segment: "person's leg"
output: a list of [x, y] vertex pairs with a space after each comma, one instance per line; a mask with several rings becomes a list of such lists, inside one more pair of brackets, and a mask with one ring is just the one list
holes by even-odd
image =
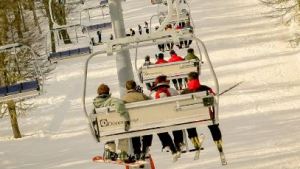
[[181, 130], [176, 130], [171, 133], [173, 133], [174, 141], [176, 148], [178, 151], [181, 151], [180, 147], [182, 146], [184, 141], [183, 140], [183, 131]]
[[104, 150], [103, 157], [105, 159], [113, 160], [113, 161], [117, 159], [116, 150], [116, 145], [114, 141], [108, 141], [110, 142], [106, 142], [104, 146]]
[[176, 90], [180, 90], [179, 89], [177, 82], [177, 79], [172, 79], [172, 82]]
[[188, 138], [192, 139], [190, 138], [194, 137], [198, 137], [197, 131], [196, 128], [188, 128], [187, 130], [188, 134]]
[[119, 139], [118, 146], [119, 151], [120, 149], [120, 154], [118, 154], [119, 158], [119, 159], [124, 161], [128, 160], [128, 151], [129, 143], [129, 139], [125, 138], [127, 139]]
[[152, 141], [153, 137], [152, 135], [146, 135], [142, 137], [143, 139], [142, 151], [141, 155], [141, 159], [143, 160], [147, 157], [145, 156], [148, 156], [150, 146], [152, 145]]
[[141, 151], [141, 142], [140, 137], [133, 137], [132, 139], [131, 137], [133, 149], [135, 155], [140, 155]]
[[165, 132], [163, 133], [159, 133], [158, 136], [162, 144], [163, 149], [164, 148], [168, 146], [170, 149], [172, 153], [173, 154], [177, 152], [177, 151], [170, 135], [168, 134], [170, 133]]
[[182, 78], [180, 78], [179, 80], [178, 78], [179, 88], [181, 91], [183, 88]]

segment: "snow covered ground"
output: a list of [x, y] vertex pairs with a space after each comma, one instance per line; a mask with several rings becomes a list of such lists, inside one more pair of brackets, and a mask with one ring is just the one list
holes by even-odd
[[[207, 128], [198, 128], [207, 136], [204, 145], [205, 149], [201, 154], [201, 160], [193, 161], [193, 153], [184, 155], [178, 162], [172, 163], [170, 153], [160, 153], [161, 146], [157, 138], [155, 137], [151, 151], [158, 169], [214, 169], [218, 168], [239, 169], [300, 169], [300, 70], [299, 66], [300, 61], [299, 48], [290, 48], [287, 42], [288, 38], [288, 29], [277, 25], [276, 21], [264, 17], [262, 13], [266, 10], [255, 0], [236, 0], [232, 1], [216, 0], [193, 0], [191, 5], [193, 18], [197, 27], [196, 33], [206, 44], [219, 80], [221, 91], [241, 81], [242, 84], [220, 97], [220, 125], [223, 133], [224, 147], [228, 162], [228, 166], [221, 166], [218, 153]], [[96, 143], [91, 136], [82, 109], [81, 102], [84, 58], [76, 58], [76, 59], [60, 62], [54, 72], [49, 76], [45, 86], [46, 92], [41, 96], [28, 102], [35, 102], [37, 107], [31, 112], [19, 118], [20, 127], [24, 137], [17, 140], [11, 138], [11, 130], [8, 116], [0, 120], [0, 169], [103, 169], [107, 168], [116, 169], [121, 169], [121, 166], [91, 163], [91, 158], [103, 151], [102, 144]], [[88, 89], [88, 98], [89, 104], [95, 95], [98, 84], [104, 82], [110, 85], [114, 96], [118, 96], [118, 85], [115, 66], [115, 58], [103, 56], [95, 58], [90, 66]], [[156, 11], [156, 6], [151, 6], [149, 0], [127, 0], [124, 4], [124, 11], [127, 28], [134, 27], [149, 19]], [[143, 48], [143, 54], [139, 58], [139, 64], [146, 53], [152, 55], [153, 48]], [[211, 79], [204, 77], [203, 83], [210, 83]]]

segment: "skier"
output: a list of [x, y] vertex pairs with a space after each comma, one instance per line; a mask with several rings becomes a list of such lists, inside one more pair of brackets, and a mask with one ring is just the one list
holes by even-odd
[[164, 54], [163, 53], [159, 53], [157, 57], [157, 60], [155, 64], [159, 64], [168, 63], [168, 61], [164, 60]]
[[[175, 162], [180, 158], [182, 146], [184, 145], [183, 142], [183, 134], [182, 130], [177, 130], [172, 132], [174, 137], [174, 143], [168, 132], [160, 133], [158, 135], [163, 147], [163, 150], [167, 150], [170, 149], [173, 156], [173, 161]], [[155, 99], [159, 99], [164, 97], [168, 97], [178, 95], [177, 91], [171, 88], [170, 89], [169, 82], [167, 79], [167, 76], [163, 75], [161, 75], [156, 78], [154, 87], [151, 89], [155, 91], [155, 95], [154, 97]]]
[[91, 42], [90, 42], [94, 47], [96, 44], [93, 36], [91, 39]]
[[[185, 29], [189, 30], [189, 33], [193, 33], [193, 28], [190, 23], [191, 22], [187, 22], [184, 28]], [[185, 48], [189, 48], [190, 44], [191, 46], [192, 40], [186, 40], [184, 41], [185, 47]]]
[[148, 22], [145, 21], [144, 24], [145, 24], [144, 29], [145, 27], [145, 31], [148, 35], [150, 33], [149, 30]]
[[[163, 42], [162, 44], [158, 44], [158, 47], [159, 51], [164, 52], [165, 50], [165, 44]], [[157, 26], [156, 25], [155, 30], [158, 30], [159, 26]]]
[[102, 35], [100, 30], [98, 30], [97, 33], [98, 39], [98, 43], [102, 43]]
[[[205, 85], [202, 85], [200, 84], [199, 75], [197, 72], [190, 72], [188, 75], [188, 88], [182, 91], [181, 94], [185, 94], [190, 93], [201, 91], [207, 91], [207, 92], [212, 94], [215, 95], [215, 94], [211, 88]], [[199, 156], [201, 145], [202, 140], [200, 139], [199, 139], [196, 128], [191, 128], [187, 129], [189, 139], [190, 139], [193, 144], [195, 149], [197, 150], [195, 155], [195, 159], [199, 158]], [[209, 111], [211, 111], [210, 109]]]
[[[173, 49], [174, 43], [172, 42], [170, 43], [168, 43], [167, 46], [167, 50], [169, 50]], [[167, 31], [172, 30], [172, 26], [173, 25], [169, 24], [167, 26], [166, 24], [165, 31]]]
[[138, 25], [139, 34], [142, 35], [142, 26], [140, 25]]
[[[193, 60], [200, 61], [200, 60], [194, 53], [194, 49], [193, 48], [189, 48], [187, 51], [187, 54], [184, 59], [187, 60]], [[185, 78], [185, 82], [187, 83], [188, 82], [188, 78]], [[197, 65], [198, 67], [197, 68], [197, 72], [199, 72], [199, 65]]]
[[130, 29], [130, 34], [131, 36], [135, 36], [135, 32], [131, 27]]
[[113, 40], [114, 38], [112, 33], [110, 36], [110, 40]]
[[[170, 62], [174, 62], [183, 61], [184, 59], [180, 56], [178, 56], [174, 50], [171, 50], [170, 52], [171, 58], [167, 61]], [[173, 79], [172, 81], [177, 91], [178, 90], [182, 90], [183, 85], [182, 82], [182, 78], [179, 78], [179, 79]], [[177, 81], [177, 80], [178, 80], [178, 84]], [[179, 87], [178, 85], [179, 83]]]
[[201, 85], [199, 78], [199, 74], [196, 72], [190, 72], [188, 75], [188, 85], [187, 83], [188, 88], [182, 91], [181, 94], [185, 94], [194, 92], [203, 91], [207, 91], [207, 92], [212, 94], [215, 95], [215, 92], [209, 87], [205, 85]]
[[[97, 108], [111, 106], [113, 106], [119, 114], [123, 117], [125, 121], [124, 130], [128, 131], [130, 127], [130, 119], [128, 111], [126, 109], [123, 101], [119, 99], [112, 97], [111, 96], [109, 87], [105, 84], [101, 84], [98, 88], [97, 92], [98, 96], [93, 100], [94, 107]], [[134, 162], [132, 158], [127, 154], [128, 150], [128, 139], [120, 139], [119, 142], [118, 147], [121, 152], [118, 155], [116, 152], [116, 146], [114, 141], [110, 141], [105, 143], [104, 150], [104, 159], [111, 160], [115, 161], [115, 160], [119, 159], [127, 163], [129, 163]]]
[[[143, 66], [147, 66], [152, 65], [154, 64], [150, 61], [150, 57], [148, 54], [145, 58], [145, 62], [144, 62]], [[148, 90], [151, 90], [151, 85], [152, 87], [151, 83], [146, 83], [146, 86]], [[141, 70], [140, 72], [140, 79], [141, 77]]]
[[187, 51], [187, 54], [184, 59], [187, 60], [194, 60], [192, 59], [199, 61], [199, 59], [194, 53], [194, 49], [193, 48], [189, 48]]
[[[135, 137], [131, 138], [134, 151], [135, 160], [137, 161], [141, 160], [144, 161], [145, 159], [149, 154], [149, 147], [151, 146], [152, 142], [152, 135], [146, 135], [142, 136], [142, 146], [141, 143], [141, 137]], [[123, 99], [125, 103], [137, 102], [140, 101], [147, 100], [150, 98], [148, 97], [140, 91], [139, 91], [135, 81], [131, 80], [130, 80], [126, 82], [126, 90], [127, 88], [126, 94], [123, 96], [122, 101]]]

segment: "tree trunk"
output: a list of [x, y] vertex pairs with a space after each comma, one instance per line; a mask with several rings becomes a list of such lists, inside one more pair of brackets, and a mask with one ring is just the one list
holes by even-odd
[[21, 18], [23, 26], [24, 31], [27, 32], [28, 30], [27, 26], [26, 28], [24, 13], [23, 12], [23, 8], [22, 4], [18, 1], [18, 4], [19, 10], [21, 14]]
[[14, 21], [14, 25], [17, 31], [18, 37], [20, 39], [24, 38], [23, 37], [23, 35], [21, 25], [21, 13], [19, 9], [18, 1], [16, 0], [14, 0], [12, 7], [13, 7], [14, 19], [15, 17]]
[[2, 45], [6, 43], [8, 39], [8, 35], [7, 33], [9, 30], [9, 23], [6, 15], [6, 11], [4, 10], [5, 8], [6, 7], [2, 6], [4, 4], [0, 4], [0, 45]]
[[10, 116], [12, 129], [14, 137], [15, 138], [19, 138], [23, 137], [21, 135], [21, 133], [19, 129], [17, 118], [16, 107], [15, 102], [11, 100], [12, 101], [9, 101], [7, 102], [9, 114]]
[[[48, 2], [50, 0], [43, 0], [43, 4], [46, 11], [46, 13], [48, 20], [49, 26], [49, 30], [52, 30], [53, 28], [53, 23], [52, 23], [50, 14]], [[50, 36], [51, 44], [51, 50], [52, 52], [56, 52], [55, 36], [53, 32], [52, 31]]]
[[29, 0], [29, 8], [32, 12], [33, 13], [34, 21], [35, 26], [37, 26], [40, 34], [42, 34], [42, 31], [38, 21], [38, 18], [36, 12], [35, 4], [34, 0]]
[[[60, 2], [55, 2], [53, 3], [54, 8], [52, 9], [54, 9], [53, 14], [55, 16], [53, 16], [58, 25], [65, 25], [67, 24], [66, 17], [65, 7], [64, 5], [59, 3]], [[65, 30], [60, 30], [59, 33], [63, 39], [64, 43], [64, 44], [68, 44], [72, 43], [67, 31], [67, 29], [63, 29]]]

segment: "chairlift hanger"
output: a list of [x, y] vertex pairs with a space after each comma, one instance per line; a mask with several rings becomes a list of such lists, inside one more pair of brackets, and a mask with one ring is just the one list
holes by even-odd
[[[17, 54], [19, 54], [16, 52], [17, 48], [23, 50], [21, 49], [29, 50], [31, 55], [33, 58], [33, 66], [35, 74], [34, 78], [32, 78], [33, 80], [21, 82], [15, 84], [2, 87], [0, 87], [0, 102], [5, 102], [11, 100], [17, 101], [33, 97], [39, 95], [42, 90], [42, 85], [44, 81], [44, 76], [43, 76], [40, 68], [37, 62], [37, 57], [34, 51], [28, 46], [18, 43], [14, 43], [16, 44], [11, 44], [3, 46], [0, 46], [0, 52], [7, 52], [11, 50], [12, 50], [16, 51], [12, 54], [15, 58], [14, 59], [15, 62], [18, 62]], [[18, 63], [15, 64], [18, 65]]]

